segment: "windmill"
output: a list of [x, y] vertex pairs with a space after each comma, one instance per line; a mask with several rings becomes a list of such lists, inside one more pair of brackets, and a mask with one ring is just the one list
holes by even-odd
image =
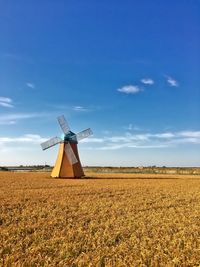
[[84, 174], [79, 157], [77, 145], [79, 141], [87, 137], [92, 134], [92, 130], [89, 128], [82, 131], [76, 134], [71, 131], [67, 122], [64, 116], [64, 115], [57, 117], [60, 126], [64, 134], [63, 138], [58, 137], [54, 137], [46, 141], [41, 144], [42, 149], [45, 150], [57, 144], [60, 144], [59, 152], [58, 153], [56, 162], [51, 174], [51, 177], [69, 178], [74, 177], [80, 177], [84, 176]]

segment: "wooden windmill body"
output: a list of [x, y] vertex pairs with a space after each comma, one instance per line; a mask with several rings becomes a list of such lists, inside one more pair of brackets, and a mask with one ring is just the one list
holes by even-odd
[[57, 157], [57, 159], [51, 174], [51, 177], [63, 177], [67, 178], [74, 177], [80, 177], [84, 176], [84, 172], [83, 171], [78, 153], [78, 151], [77, 144], [69, 144], [75, 155], [77, 160], [77, 162], [73, 164], [72, 163], [68, 156], [67, 156], [65, 152], [67, 144], [63, 142], [63, 143], [60, 144], [59, 151]]
[[85, 175], [84, 174], [81, 164], [79, 156], [78, 149], [77, 145], [80, 140], [87, 137], [92, 134], [92, 132], [90, 128], [87, 129], [76, 134], [71, 131], [70, 130], [68, 125], [63, 115], [59, 117], [58, 116], [58, 121], [64, 133], [64, 137], [63, 141], [62, 139], [58, 137], [54, 137], [45, 142], [41, 144], [43, 150], [47, 149], [59, 143], [60, 143], [59, 151], [58, 152], [57, 159], [51, 174], [51, 177], [66, 178], [79, 178]]

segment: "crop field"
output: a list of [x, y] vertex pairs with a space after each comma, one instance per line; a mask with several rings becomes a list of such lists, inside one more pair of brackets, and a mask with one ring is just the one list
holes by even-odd
[[0, 172], [0, 266], [100, 266], [200, 266], [200, 176], [156, 174], [98, 174], [87, 172], [85, 179], [53, 179], [49, 177], [49, 173], [31, 172], [24, 173], [6, 172]]

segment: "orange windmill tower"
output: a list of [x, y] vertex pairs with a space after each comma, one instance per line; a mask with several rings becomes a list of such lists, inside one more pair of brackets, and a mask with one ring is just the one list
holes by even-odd
[[90, 128], [84, 130], [76, 134], [71, 131], [65, 118], [64, 115], [57, 117], [60, 126], [64, 134], [64, 138], [62, 139], [58, 137], [54, 137], [46, 141], [41, 144], [42, 149], [45, 150], [57, 144], [60, 144], [59, 152], [58, 153], [56, 162], [51, 174], [51, 177], [68, 178], [78, 178], [84, 176], [84, 174], [79, 157], [77, 145], [79, 141], [87, 137], [92, 134], [92, 132]]

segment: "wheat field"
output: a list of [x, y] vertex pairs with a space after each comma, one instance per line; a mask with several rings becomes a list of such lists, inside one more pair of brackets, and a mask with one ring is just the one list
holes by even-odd
[[102, 174], [86, 173], [85, 179], [51, 179], [48, 173], [31, 172], [27, 173], [0, 172], [0, 265], [5, 266], [110, 266], [200, 266], [200, 176], [129, 174]]

